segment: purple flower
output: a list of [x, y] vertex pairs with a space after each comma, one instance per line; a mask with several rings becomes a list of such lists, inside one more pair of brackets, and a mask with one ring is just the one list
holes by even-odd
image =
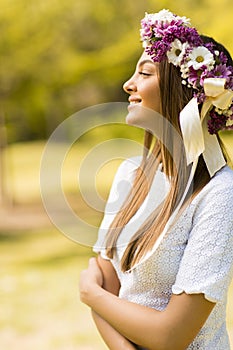
[[220, 78], [224, 78], [228, 79], [228, 78], [232, 73], [230, 69], [225, 65], [227, 64], [220, 64], [216, 66], [212, 72], [213, 74], [213, 76]]
[[227, 76], [226, 85], [225, 84], [226, 89], [228, 89], [233, 90], [233, 68], [232, 66], [228, 66], [227, 68], [228, 72], [229, 72], [231, 73]]
[[210, 77], [210, 73], [207, 68], [206, 66], [202, 66], [200, 69], [196, 70], [191, 66], [190, 65], [189, 72], [188, 81], [191, 86], [196, 89], [202, 89], [202, 88], [204, 84], [204, 80], [208, 77]]
[[232, 74], [229, 78], [228, 76], [228, 80], [226, 84], [226, 88], [232, 90], [233, 90], [233, 76]]
[[170, 49], [170, 44], [165, 42], [161, 40], [157, 40], [159, 41], [155, 41], [152, 46], [147, 47], [146, 50], [147, 54], [149, 54], [154, 62], [160, 62], [166, 58], [166, 54]]
[[189, 68], [189, 72], [188, 81], [191, 86], [192, 84], [192, 86], [194, 89], [198, 89], [200, 86], [200, 80], [202, 72], [201, 70], [195, 70], [192, 66]]
[[215, 46], [213, 42], [207, 42], [209, 43], [204, 43], [204, 45], [202, 46], [205, 46], [213, 55], [215, 50], [214, 46]]
[[169, 43], [173, 42], [176, 38], [180, 40], [183, 43], [187, 42], [191, 45], [193, 44], [197, 45], [197, 46], [202, 44], [202, 41], [200, 37], [195, 28], [185, 27], [187, 26], [178, 25], [174, 24], [167, 27], [163, 32], [163, 40], [168, 43]]
[[200, 104], [204, 102], [206, 98], [205, 93], [203, 92], [197, 92], [199, 93], [194, 93], [194, 97], [198, 98], [197, 99], [198, 104]]
[[220, 115], [213, 109], [209, 112], [209, 116], [210, 118], [207, 123], [208, 127], [208, 130], [210, 134], [217, 134], [218, 131], [224, 129], [226, 125], [227, 118], [228, 117], [222, 114]]
[[226, 64], [228, 60], [227, 56], [222, 52], [220, 52], [219, 59], [219, 63]]
[[202, 44], [202, 40], [197, 31], [195, 28], [186, 27], [182, 27], [184, 28], [183, 35], [183, 40], [189, 42], [189, 44], [192, 44], [196, 46], [201, 46]]
[[[141, 21], [141, 38], [144, 43], [143, 47], [154, 62], [160, 62], [165, 60], [180, 68], [181, 79], [183, 79], [182, 83], [187, 84], [187, 86], [194, 89], [193, 95], [197, 100], [199, 105], [203, 104], [206, 98], [204, 88], [204, 82], [206, 78], [218, 78], [225, 79], [225, 89], [233, 90], [233, 67], [227, 65], [228, 58], [224, 52], [219, 52], [214, 43], [204, 43], [201, 37], [195, 28], [191, 27], [189, 20], [185, 17], [180, 17], [173, 14], [167, 10], [163, 10], [156, 14], [146, 14], [145, 18]], [[226, 110], [222, 111], [214, 107], [209, 111], [208, 128], [210, 134], [215, 134], [220, 130], [229, 129], [233, 129], [233, 105]], [[183, 53], [179, 58], [180, 51]]]

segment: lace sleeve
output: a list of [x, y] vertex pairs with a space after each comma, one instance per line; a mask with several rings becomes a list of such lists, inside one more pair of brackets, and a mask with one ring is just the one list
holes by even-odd
[[187, 245], [180, 266], [175, 283], [172, 288], [173, 294], [178, 294], [185, 292], [188, 294], [199, 293], [203, 293], [206, 299], [213, 302], [222, 301], [226, 295], [233, 273], [233, 218], [232, 214], [233, 194], [233, 187], [231, 183], [227, 189], [225, 185], [224, 191], [219, 185], [215, 189], [204, 195], [197, 205], [193, 219], [193, 224]]

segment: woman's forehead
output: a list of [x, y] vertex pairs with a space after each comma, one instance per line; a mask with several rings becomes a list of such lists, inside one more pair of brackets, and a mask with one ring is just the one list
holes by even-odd
[[152, 59], [150, 55], [149, 55], [144, 51], [138, 61], [137, 66], [141, 66], [145, 64], [146, 63], [152, 64], [152, 65], [156, 67], [158, 65], [157, 61], [156, 64]]
[[143, 52], [139, 60], [140, 61], [145, 61], [143, 60], [152, 61], [150, 62], [154, 63], [153, 60], [152, 60], [150, 55], [148, 55], [146, 51], [143, 51]]

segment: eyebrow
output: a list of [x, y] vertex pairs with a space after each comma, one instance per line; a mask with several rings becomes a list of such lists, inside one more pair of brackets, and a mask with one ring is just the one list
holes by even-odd
[[145, 60], [144, 60], [140, 62], [139, 62], [138, 66], [140, 67], [147, 63], [149, 63], [153, 65], [154, 65], [156, 64], [152, 61], [147, 59]]

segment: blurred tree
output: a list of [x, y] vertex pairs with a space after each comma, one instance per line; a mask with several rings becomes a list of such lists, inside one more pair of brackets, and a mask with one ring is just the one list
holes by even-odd
[[138, 32], [140, 19], [144, 16], [144, 12], [154, 12], [164, 8], [169, 8], [173, 11], [192, 18], [192, 23], [200, 28], [217, 35], [217, 39], [229, 44], [230, 51], [232, 47], [230, 39], [231, 21], [230, 17], [233, 7], [232, 0], [201, 0], [197, 1], [187, 0], [179, 0], [175, 2], [168, 0], [161, 0], [158, 5], [157, 0], [147, 0], [135, 3], [131, 0], [77, 0], [39, 0], [35, 2], [31, 0], [0, 0], [0, 28], [1, 32], [0, 43], [0, 101], [6, 117], [8, 136], [10, 142], [33, 139], [46, 138], [60, 122], [70, 115], [85, 107], [101, 103], [115, 101], [126, 101], [126, 97], [121, 88], [124, 81], [132, 72], [136, 61], [141, 51]]

